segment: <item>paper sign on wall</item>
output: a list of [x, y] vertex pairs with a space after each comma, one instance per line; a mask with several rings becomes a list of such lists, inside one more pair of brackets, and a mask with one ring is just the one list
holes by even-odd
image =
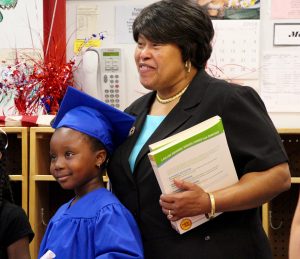
[[274, 26], [274, 39], [273, 44], [276, 46], [281, 46], [279, 45], [286, 46], [295, 46], [300, 45], [300, 23], [275, 23]]
[[115, 9], [115, 22], [116, 26], [115, 31], [116, 33], [115, 38], [115, 42], [117, 43], [126, 44], [130, 44], [135, 43], [133, 38], [132, 31], [132, 25], [135, 19], [140, 12], [143, 8], [145, 6], [117, 6]]

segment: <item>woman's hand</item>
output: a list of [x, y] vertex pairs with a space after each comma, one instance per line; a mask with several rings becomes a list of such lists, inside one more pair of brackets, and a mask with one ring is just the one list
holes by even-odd
[[[267, 202], [282, 192], [290, 188], [291, 181], [289, 168], [287, 163], [282, 163], [264, 171], [258, 172], [250, 172], [242, 176], [240, 180], [235, 184], [226, 188], [219, 190], [213, 192], [215, 200], [216, 212], [236, 211], [249, 209], [261, 206], [263, 203]], [[211, 208], [210, 200], [208, 194], [202, 189], [195, 184], [180, 180], [174, 180], [174, 183], [182, 192], [170, 194], [163, 194], [160, 198], [160, 203], [163, 213], [166, 214], [169, 220], [174, 221], [185, 217], [199, 215], [210, 212]]]
[[209, 197], [207, 193], [201, 188], [197, 185], [192, 183], [181, 180], [175, 179], [174, 183], [178, 188], [182, 190], [182, 192], [170, 194], [162, 194], [160, 198], [160, 204], [162, 208], [163, 213], [167, 216], [169, 220], [174, 221], [184, 217], [200, 215], [205, 213], [210, 212], [211, 208]]

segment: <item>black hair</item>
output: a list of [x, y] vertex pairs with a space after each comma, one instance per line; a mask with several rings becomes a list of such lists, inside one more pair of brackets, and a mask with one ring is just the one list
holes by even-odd
[[90, 141], [92, 150], [96, 152], [97, 151], [101, 150], [105, 150], [106, 152], [106, 159], [103, 164], [102, 164], [100, 168], [102, 173], [103, 173], [104, 169], [105, 170], [109, 156], [109, 153], [102, 142], [94, 137], [91, 136], [84, 133], [81, 134], [84, 136]]
[[194, 1], [190, 0], [165, 0], [156, 2], [144, 8], [136, 18], [133, 24], [133, 36], [136, 43], [140, 34], [147, 38], [147, 39], [156, 43], [169, 44], [176, 44], [181, 49], [183, 62], [190, 60], [193, 66], [198, 69], [205, 68], [207, 61], [210, 57], [212, 50], [211, 42], [214, 35], [214, 31], [211, 19], [206, 10]]
[[0, 213], [4, 202], [4, 200], [10, 201], [8, 202], [14, 203], [13, 193], [11, 188], [10, 179], [7, 170], [7, 152], [6, 148], [7, 140], [7, 136], [3, 133], [0, 132], [0, 151], [2, 155], [1, 159], [0, 160]]

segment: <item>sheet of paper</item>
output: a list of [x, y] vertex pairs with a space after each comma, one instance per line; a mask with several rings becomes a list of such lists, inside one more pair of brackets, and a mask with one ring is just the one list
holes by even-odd
[[4, 48], [9, 49], [29, 48], [34, 49], [42, 49], [43, 39], [43, 1], [30, 0], [19, 1], [14, 9], [6, 9], [0, 8], [3, 18], [2, 22], [0, 22], [0, 49]]
[[300, 108], [300, 54], [292, 53], [264, 53], [262, 59], [262, 67], [261, 90], [261, 96], [264, 101], [267, 108], [269, 112], [299, 112]]
[[[231, 184], [237, 180], [237, 177], [233, 165], [232, 160], [227, 157], [230, 156], [224, 133], [222, 133], [208, 140], [201, 142], [201, 150], [200, 152], [199, 145], [192, 146], [183, 152], [179, 152], [176, 156], [176, 161], [180, 161], [178, 163], [174, 163], [174, 161], [168, 160], [159, 166], [161, 181], [164, 185], [165, 188], [164, 193], [178, 192], [178, 188], [174, 184], [172, 180], [176, 178], [195, 183], [202, 187], [206, 191], [211, 191], [220, 189]], [[168, 172], [165, 174], [161, 172]]]
[[97, 5], [79, 5], [77, 8], [77, 32], [76, 30], [77, 35], [77, 39], [85, 39], [90, 37], [95, 33], [99, 33], [99, 21], [98, 23], [100, 13]]
[[299, 19], [300, 17], [300, 0], [271, 0], [271, 15], [272, 19]]
[[132, 25], [134, 21], [134, 20], [140, 12], [144, 6], [138, 5], [140, 6], [116, 6], [115, 11], [115, 27], [116, 25], [115, 32], [116, 32], [115, 39], [116, 43], [125, 44], [130, 44], [134, 43], [134, 41], [132, 33]]

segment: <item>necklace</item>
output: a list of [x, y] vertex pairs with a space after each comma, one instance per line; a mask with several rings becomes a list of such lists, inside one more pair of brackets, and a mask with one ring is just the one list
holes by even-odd
[[166, 99], [162, 99], [158, 94], [157, 92], [156, 94], [156, 98], [158, 102], [162, 104], [166, 104], [169, 103], [182, 96], [186, 90], [188, 88], [189, 84], [187, 86], [175, 95], [171, 97]]

